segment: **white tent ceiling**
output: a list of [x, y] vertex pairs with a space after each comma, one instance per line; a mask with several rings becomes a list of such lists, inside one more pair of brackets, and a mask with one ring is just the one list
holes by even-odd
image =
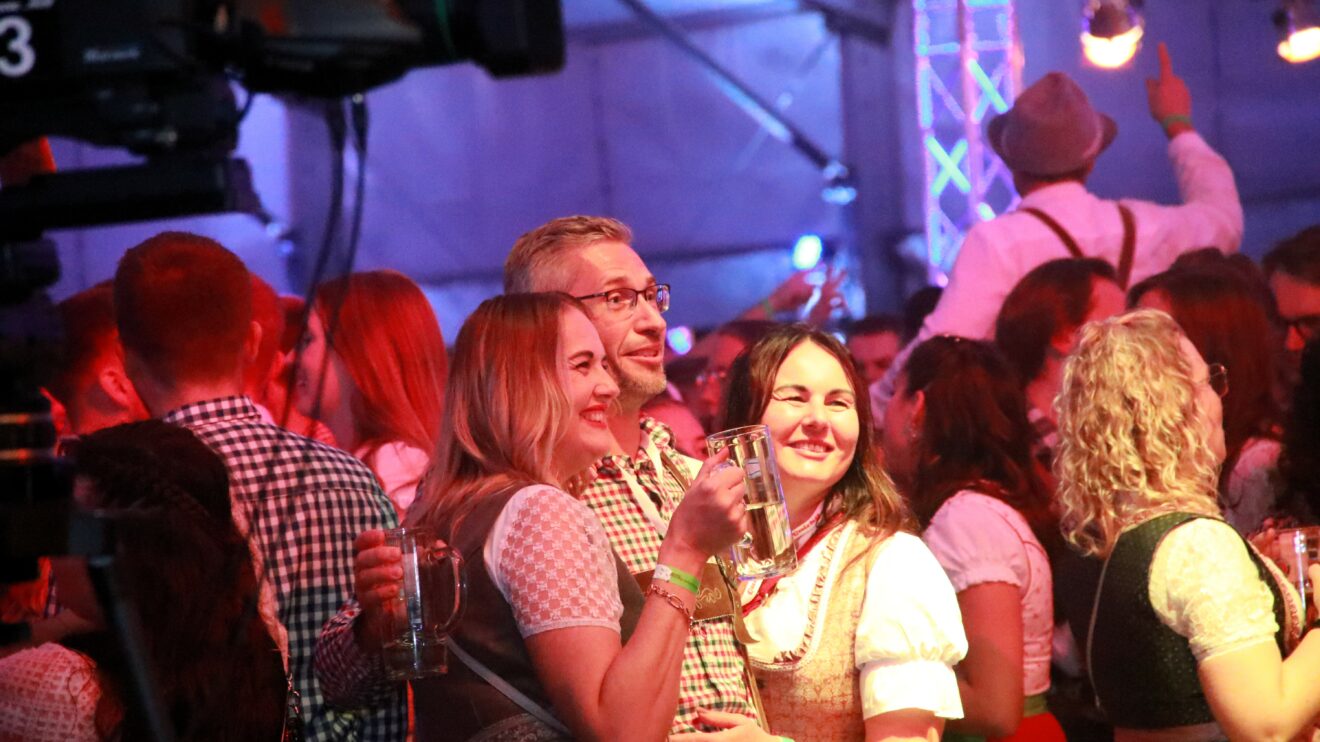
[[[566, 26], [573, 29], [610, 24], [630, 22], [634, 17], [631, 11], [618, 0], [561, 0]], [[784, 5], [783, 0], [645, 0], [647, 5], [662, 15], [671, 16], [725, 12], [748, 9], [761, 9], [757, 6], [769, 6]]]

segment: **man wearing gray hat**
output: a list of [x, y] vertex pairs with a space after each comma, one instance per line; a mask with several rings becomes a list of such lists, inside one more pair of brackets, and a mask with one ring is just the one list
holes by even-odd
[[1052, 71], [1021, 93], [1010, 110], [989, 120], [986, 138], [1012, 173], [1021, 202], [1016, 210], [971, 227], [964, 241], [939, 304], [926, 319], [920, 332], [871, 391], [879, 410], [891, 397], [895, 380], [914, 344], [941, 333], [988, 340], [1003, 300], [1021, 278], [1038, 265], [1058, 257], [1097, 257], [1114, 264], [1123, 288], [1168, 268], [1181, 253], [1212, 246], [1228, 254], [1237, 250], [1243, 233], [1243, 214], [1231, 167], [1194, 130], [1191, 119], [1191, 97], [1185, 82], [1174, 74], [1166, 47], [1159, 44], [1160, 78], [1146, 81], [1150, 112], [1169, 138], [1168, 149], [1183, 203], [1171, 206], [1130, 199], [1109, 202], [1088, 192], [1084, 185], [1098, 157], [1116, 137], [1118, 127], [1111, 118], [1094, 110], [1082, 89], [1065, 74]]

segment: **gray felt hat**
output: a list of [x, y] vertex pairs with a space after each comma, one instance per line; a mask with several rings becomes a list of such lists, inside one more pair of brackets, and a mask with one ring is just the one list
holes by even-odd
[[1055, 176], [1078, 170], [1110, 145], [1117, 133], [1117, 125], [1110, 117], [1094, 111], [1085, 93], [1070, 77], [1060, 72], [1051, 72], [1023, 91], [1008, 112], [992, 117], [987, 127], [987, 137], [993, 149], [1011, 170], [1034, 175]]

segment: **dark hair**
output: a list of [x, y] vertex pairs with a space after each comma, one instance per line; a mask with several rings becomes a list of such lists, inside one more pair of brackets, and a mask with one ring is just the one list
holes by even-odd
[[104, 359], [117, 350], [118, 336], [115, 320], [112, 288], [106, 284], [99, 284], [67, 298], [58, 304], [58, 309], [64, 332], [58, 368], [48, 381], [47, 388], [51, 395], [67, 407], [76, 405]]
[[924, 286], [912, 294], [905, 300], [902, 312], [904, 329], [902, 339], [905, 344], [909, 342], [918, 335], [926, 317], [936, 308], [942, 296], [943, 288], [939, 286]]
[[128, 250], [118, 264], [114, 280], [114, 304], [123, 347], [136, 355], [161, 382], [174, 385], [181, 381], [213, 381], [238, 372], [252, 317], [252, 294], [250, 274], [239, 258], [214, 240], [183, 232], [164, 232]]
[[747, 320], [734, 320], [717, 327], [716, 334], [735, 338], [749, 346], [754, 344], [781, 324], [772, 320], [759, 320], [749, 319]]
[[671, 382], [678, 385], [693, 384], [704, 369], [707, 362], [705, 358], [695, 355], [686, 355], [677, 357], [665, 364], [665, 376]]
[[1311, 284], [1320, 284], [1320, 224], [1307, 228], [1280, 243], [1264, 256], [1263, 265], [1266, 275], [1271, 277], [1277, 270]]
[[[1226, 457], [1221, 470], [1220, 489], [1222, 499], [1236, 459], [1249, 439], [1261, 436], [1273, 436], [1282, 416], [1275, 392], [1277, 379], [1275, 333], [1268, 309], [1259, 293], [1237, 268], [1222, 262], [1171, 269], [1143, 283], [1142, 294], [1133, 293], [1129, 301], [1138, 301], [1144, 293], [1157, 292], [1167, 299], [1172, 316], [1207, 364], [1222, 363], [1228, 372], [1229, 390], [1223, 401], [1223, 426], [1225, 435]], [[1231, 507], [1237, 503], [1222, 503]]]
[[949, 336], [938, 336], [921, 343], [912, 353], [902, 375], [900, 392], [907, 397], [923, 391], [925, 402], [924, 421], [916, 445], [916, 472], [910, 499], [918, 520], [924, 528], [946, 500], [965, 488], [1001, 499], [1023, 515], [1042, 544], [1050, 551], [1061, 541], [1048, 487], [1030, 448], [1033, 434], [1027, 415], [1025, 398], [1006, 360], [990, 343]]
[[1283, 444], [1278, 465], [1282, 486], [1280, 501], [1289, 505], [1296, 516], [1309, 509], [1309, 520], [1320, 515], [1320, 340], [1309, 341], [1301, 354], [1300, 377], [1283, 435]]
[[994, 337], [995, 344], [1016, 372], [1021, 386], [1025, 387], [1041, 373], [1052, 341], [1061, 333], [1079, 327], [1092, 307], [1093, 286], [1097, 280], [1106, 280], [1117, 284], [1115, 269], [1107, 262], [1096, 258], [1066, 258], [1049, 261], [1038, 266], [1025, 275], [1007, 295], [996, 319]]
[[849, 338], [878, 334], [893, 334], [901, 338], [903, 331], [903, 320], [896, 315], [888, 314], [875, 314], [863, 317], [850, 324], [847, 329], [847, 334]]
[[[1184, 253], [1175, 260], [1169, 270], [1185, 269], [1222, 271], [1244, 281], [1260, 303], [1266, 310], [1271, 323], [1277, 326], [1282, 337], [1283, 327], [1278, 311], [1276, 299], [1264, 272], [1249, 256], [1241, 253], [1226, 255], [1214, 247], [1207, 247]], [[1140, 294], [1131, 291], [1130, 296], [1140, 299]]]
[[279, 297], [271, 286], [256, 274], [252, 272], [250, 279], [252, 294], [252, 318], [263, 328], [257, 356], [245, 371], [246, 385], [251, 391], [255, 391], [258, 399], [265, 393], [264, 384], [269, 380], [275, 366], [285, 328], [285, 315]]
[[307, 308], [306, 303], [302, 297], [294, 295], [279, 295], [279, 302], [280, 309], [283, 315], [283, 328], [279, 343], [280, 352], [286, 354], [293, 351], [306, 330], [307, 318]]
[[728, 389], [721, 416], [721, 429], [759, 424], [771, 399], [776, 375], [789, 353], [803, 343], [813, 343], [834, 357], [843, 369], [854, 392], [859, 425], [859, 435], [853, 460], [841, 479], [826, 497], [825, 512], [842, 512], [847, 517], [858, 521], [871, 535], [886, 536], [905, 527], [908, 522], [908, 514], [900, 497], [884, 472], [875, 450], [875, 433], [870, 400], [866, 383], [848, 349], [832, 335], [804, 323], [776, 327], [736, 358], [729, 372]]
[[[74, 449], [76, 473], [92, 482], [92, 506], [112, 517], [116, 536], [116, 565], [126, 594], [145, 610], [139, 610], [147, 661], [153, 669], [164, 707], [179, 739], [278, 739], [283, 722], [287, 684], [276, 644], [257, 612], [258, 586], [248, 542], [239, 532], [232, 518], [227, 469], [219, 457], [187, 430], [154, 419], [105, 429], [81, 438]], [[121, 700], [128, 697], [128, 676], [116, 641], [103, 633], [70, 639], [64, 643], [91, 656], [109, 686]], [[123, 739], [147, 739], [150, 733], [135, 707], [127, 706], [121, 729]]]

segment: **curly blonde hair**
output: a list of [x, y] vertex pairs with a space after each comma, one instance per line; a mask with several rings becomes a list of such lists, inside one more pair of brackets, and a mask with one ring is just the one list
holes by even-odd
[[1064, 537], [1087, 555], [1109, 554], [1123, 529], [1162, 512], [1187, 512], [1222, 518], [1217, 504], [1218, 458], [1205, 439], [1191, 366], [1179, 347], [1184, 335], [1169, 315], [1153, 310], [1140, 310], [1084, 326], [1076, 350], [1065, 364], [1063, 384], [1055, 403], [1059, 424], [1059, 446], [1055, 466], [1060, 523]]

